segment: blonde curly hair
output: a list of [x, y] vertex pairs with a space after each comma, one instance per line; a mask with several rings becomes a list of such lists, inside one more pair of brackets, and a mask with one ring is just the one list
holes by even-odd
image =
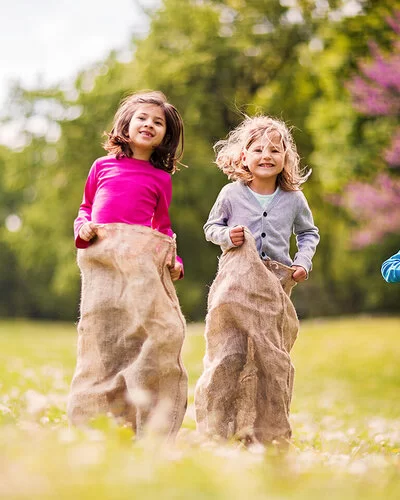
[[311, 173], [311, 170], [306, 171], [300, 168], [300, 160], [295, 143], [290, 130], [284, 122], [278, 119], [262, 115], [251, 117], [245, 115], [245, 119], [233, 130], [229, 133], [226, 139], [218, 141], [214, 146], [216, 157], [215, 164], [226, 174], [230, 180], [239, 180], [248, 185], [254, 178], [247, 166], [243, 165], [242, 158], [242, 153], [255, 141], [261, 138], [265, 138], [267, 142], [273, 133], [279, 134], [285, 154], [284, 163], [284, 168], [277, 178], [277, 184], [283, 191], [295, 191], [301, 189], [301, 185], [306, 181]]

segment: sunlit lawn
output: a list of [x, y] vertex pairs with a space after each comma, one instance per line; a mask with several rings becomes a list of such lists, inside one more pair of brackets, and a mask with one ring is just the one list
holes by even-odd
[[190, 391], [188, 412], [175, 446], [163, 446], [149, 439], [136, 443], [128, 429], [118, 427], [109, 419], [100, 419], [84, 432], [68, 427], [65, 415], [66, 397], [75, 362], [76, 331], [73, 324], [18, 321], [0, 321], [0, 497], [10, 499], [132, 499], [139, 498], [182, 499], [275, 499], [280, 498], [311, 499], [379, 499], [400, 498], [400, 318], [366, 318], [302, 321], [300, 335], [293, 352], [296, 374], [292, 414], [294, 446], [286, 455], [280, 455], [274, 450], [257, 448], [246, 450], [233, 443], [225, 445], [205, 442], [194, 432], [193, 389], [201, 370], [204, 347], [203, 324], [189, 325], [183, 360], [189, 372]]

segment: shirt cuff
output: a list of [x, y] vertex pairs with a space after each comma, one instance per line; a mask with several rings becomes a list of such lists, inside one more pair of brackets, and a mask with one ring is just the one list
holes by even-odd
[[300, 266], [303, 267], [306, 271], [308, 276], [312, 268], [312, 264], [310, 260], [306, 257], [299, 255], [295, 257], [295, 258], [292, 265], [296, 266]]

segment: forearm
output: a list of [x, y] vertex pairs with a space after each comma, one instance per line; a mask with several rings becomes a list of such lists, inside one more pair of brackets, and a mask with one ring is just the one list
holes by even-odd
[[234, 247], [234, 245], [231, 240], [229, 234], [230, 228], [225, 225], [216, 224], [211, 222], [205, 224], [203, 229], [204, 229], [205, 236], [206, 240], [211, 242], [221, 247], [223, 251], [228, 249]]
[[87, 248], [90, 244], [90, 242], [84, 240], [79, 236], [79, 232], [82, 226], [87, 223], [92, 221], [92, 210], [97, 187], [96, 166], [96, 162], [94, 162], [89, 172], [85, 185], [82, 202], [79, 208], [78, 215], [74, 222], [74, 234], [75, 244], [77, 248]]
[[297, 235], [297, 242], [298, 252], [294, 255], [293, 265], [297, 265], [303, 267], [309, 273], [312, 268], [312, 260], [315, 254], [316, 250], [318, 244], [320, 239], [317, 227], [303, 232]]
[[298, 251], [295, 256], [293, 264], [301, 266], [309, 273], [312, 268], [312, 260], [315, 254], [317, 246], [320, 240], [319, 230], [314, 223], [313, 216], [305, 197], [301, 196], [299, 199], [298, 212], [294, 224], [294, 232], [296, 236], [296, 240]]
[[230, 206], [226, 199], [225, 200], [221, 192], [211, 210], [207, 221], [204, 225], [203, 228], [206, 240], [220, 246], [223, 251], [234, 247], [230, 237], [230, 229], [229, 225], [230, 213]]
[[75, 219], [74, 224], [74, 234], [75, 246], [78, 248], [87, 248], [90, 244], [90, 242], [84, 240], [80, 237], [79, 232], [81, 228], [85, 223], [90, 222], [91, 222], [91, 216], [90, 212], [81, 209], [79, 211], [78, 217]]

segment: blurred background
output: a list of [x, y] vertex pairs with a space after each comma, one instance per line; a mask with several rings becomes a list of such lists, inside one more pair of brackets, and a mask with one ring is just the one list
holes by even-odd
[[215, 275], [219, 248], [205, 241], [202, 227], [221, 187], [228, 181], [215, 167], [212, 146], [242, 120], [242, 113], [262, 112], [282, 118], [291, 126], [303, 164], [314, 171], [304, 189], [322, 237], [309, 281], [296, 288], [293, 298], [300, 318], [357, 314], [399, 313], [400, 286], [386, 284], [380, 274], [381, 263], [400, 249], [400, 4], [399, 0], [141, 0], [90, 1], [70, 2], [59, 12], [51, 1], [19, 2], [19, 13], [10, 5], [4, 10], [0, 57], [2, 77], [0, 128], [0, 316], [76, 320], [78, 313], [80, 278], [76, 263], [72, 227], [82, 196], [85, 181], [92, 162], [105, 153], [101, 145], [121, 99], [128, 93], [143, 89], [161, 89], [180, 111], [185, 123], [185, 167], [173, 176], [172, 224], [178, 236], [178, 250], [185, 263], [185, 278], [176, 285], [186, 319], [197, 321], [204, 318], [208, 288]]

